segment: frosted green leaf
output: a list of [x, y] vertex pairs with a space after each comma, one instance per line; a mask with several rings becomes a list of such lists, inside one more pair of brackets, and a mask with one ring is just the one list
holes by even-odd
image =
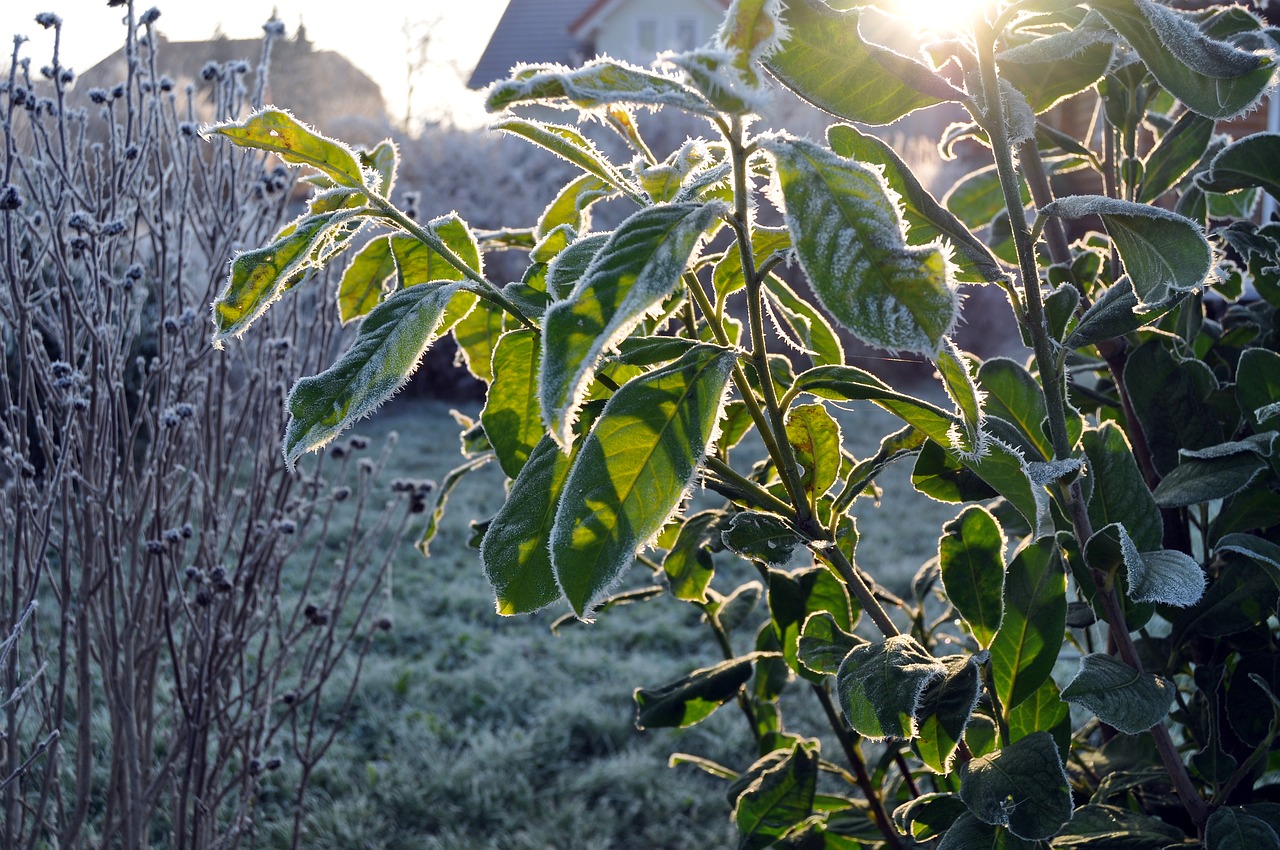
[[544, 433], [541, 422], [536, 392], [536, 384], [541, 355], [540, 337], [531, 329], [524, 328], [506, 333], [499, 341], [493, 353], [493, 377], [480, 418], [483, 427], [504, 472], [510, 478], [515, 478]]
[[910, 112], [945, 101], [963, 99], [945, 80], [921, 63], [864, 39], [859, 29], [863, 8], [839, 12], [819, 0], [788, 0], [784, 19], [788, 29], [780, 49], [764, 60], [770, 71], [803, 99], [842, 118], [875, 125], [890, 124]]
[[458, 290], [457, 284], [413, 287], [395, 294], [373, 309], [363, 321], [353, 344], [334, 364], [320, 374], [299, 380], [290, 393], [287, 404], [291, 417], [285, 435], [285, 455], [290, 464], [302, 454], [320, 447], [354, 422], [368, 415], [396, 392], [416, 369], [424, 352], [435, 339], [450, 301]]
[[625, 192], [634, 192], [626, 181], [589, 139], [572, 126], [535, 121], [513, 116], [507, 116], [493, 123], [490, 129], [506, 132], [523, 137], [597, 177], [610, 186]]
[[1092, 491], [1089, 497], [1088, 511], [1092, 526], [1097, 530], [1114, 522], [1122, 524], [1140, 552], [1160, 549], [1163, 538], [1163, 525], [1157, 505], [1145, 483], [1124, 432], [1113, 423], [1104, 423], [1101, 428], [1087, 430], [1082, 439], [1088, 462], [1088, 473], [1092, 481]]
[[1152, 674], [1140, 673], [1120, 660], [1100, 652], [1081, 657], [1078, 673], [1062, 692], [1063, 699], [1083, 707], [1103, 722], [1126, 734], [1138, 734], [1161, 722], [1168, 713], [1174, 699], [1174, 688], [1170, 683]]
[[790, 561], [795, 547], [801, 544], [802, 539], [782, 518], [772, 514], [753, 511], [743, 511], [733, 515], [722, 534], [723, 544], [738, 555], [772, 566], [784, 566]]
[[905, 242], [903, 217], [879, 171], [842, 158], [810, 142], [774, 137], [760, 142], [774, 155], [785, 204], [787, 224], [792, 233], [798, 255], [817, 296], [829, 313], [863, 340], [884, 349], [934, 355], [958, 317], [958, 295], [949, 250], [940, 245], [910, 246]]
[[574, 288], [585, 274], [589, 265], [609, 239], [610, 234], [604, 233], [578, 239], [562, 251], [549, 266], [546, 281], [548, 295], [555, 301], [566, 300]]
[[590, 227], [589, 212], [591, 205], [616, 193], [611, 184], [594, 174], [588, 173], [579, 176], [568, 183], [545, 209], [539, 219], [536, 230], [538, 237], [544, 237], [557, 227], [567, 225], [580, 234]]
[[1016, 836], [1004, 827], [987, 824], [975, 817], [966, 810], [942, 836], [941, 840], [937, 845], [936, 850], [1038, 850], [1039, 844]]
[[981, 678], [976, 656], [959, 654], [938, 659], [945, 669], [945, 675], [929, 683], [924, 690], [918, 711], [919, 730], [913, 748], [927, 766], [936, 773], [949, 773], [960, 741], [979, 698]]
[[1164, 133], [1144, 161], [1143, 175], [1137, 200], [1146, 203], [1154, 201], [1180, 181], [1200, 160], [1208, 149], [1215, 125], [1213, 120], [1189, 110], [1181, 116], [1168, 131]]
[[1280, 850], [1280, 838], [1272, 827], [1265, 821], [1239, 810], [1224, 806], [1213, 813], [1206, 824], [1205, 833], [1205, 842], [1206, 850]]
[[491, 521], [480, 548], [480, 556], [486, 576], [495, 592], [497, 611], [501, 616], [533, 612], [553, 603], [562, 596], [551, 565], [549, 542], [560, 494], [576, 453], [566, 455], [550, 437], [544, 436], [534, 449], [512, 485], [505, 503]]
[[1015, 741], [1037, 731], [1047, 732], [1053, 736], [1063, 758], [1067, 757], [1072, 732], [1069, 706], [1062, 700], [1056, 683], [1051, 678], [1046, 680], [1034, 694], [1009, 713], [1008, 725], [1011, 740]]
[[1280, 546], [1256, 535], [1241, 533], [1233, 533], [1224, 536], [1217, 542], [1216, 551], [1226, 551], [1244, 555], [1265, 568], [1272, 574], [1272, 578], [1280, 585]]
[[1198, 450], [1180, 449], [1178, 465], [1164, 477], [1153, 493], [1156, 503], [1162, 507], [1181, 507], [1228, 498], [1244, 490], [1267, 468], [1267, 459], [1271, 457], [1277, 433], [1272, 431]]
[[1206, 580], [1203, 571], [1194, 559], [1180, 551], [1164, 549], [1150, 552], [1136, 553], [1136, 547], [1132, 552], [1126, 548], [1125, 553], [1129, 597], [1136, 602], [1152, 602], [1180, 607], [1185, 607], [1195, 604], [1203, 595]]
[[[444, 256], [426, 244], [410, 236], [392, 236], [392, 247], [397, 265], [400, 289], [432, 281], [459, 281], [464, 279], [464, 273], [446, 260]], [[478, 244], [466, 223], [454, 213], [431, 221], [427, 226], [441, 241], [468, 268], [478, 274], [482, 271], [482, 262]]]
[[[1115, 37], [1096, 14], [1092, 14], [1074, 28], [1025, 41], [1003, 51], [997, 56], [1001, 75], [1010, 81], [1014, 87], [1024, 95], [1036, 113], [1042, 113], [1063, 100], [1092, 86], [1103, 76], [1111, 59]], [[1095, 21], [1103, 26], [1092, 26]]]
[[968, 626], [979, 646], [986, 649], [999, 629], [1003, 611], [1003, 592], [1005, 577], [1004, 550], [1008, 542], [997, 520], [984, 507], [972, 506], [967, 508], [955, 519], [943, 526], [943, 534], [939, 541], [939, 563], [942, 583], [948, 597]]
[[908, 226], [907, 241], [909, 245], [924, 245], [943, 237], [956, 248], [957, 279], [964, 282], [992, 282], [1000, 279], [1004, 274], [997, 259], [986, 245], [980, 240], [950, 211], [938, 203], [912, 172], [909, 167], [888, 144], [849, 125], [837, 124], [828, 128], [827, 134], [832, 150], [841, 156], [883, 168], [887, 184], [902, 198], [904, 218]]
[[240, 253], [232, 260], [226, 285], [213, 304], [214, 338], [215, 343], [241, 334], [278, 299], [302, 271], [315, 267], [315, 256], [342, 231], [342, 226], [358, 216], [359, 210], [341, 210], [305, 217], [279, 239], [262, 248]]
[[[1008, 358], [996, 357], [984, 361], [979, 368], [977, 381], [985, 395], [984, 405], [987, 412], [1012, 424], [1041, 458], [1048, 460], [1055, 456], [1045, 425], [1047, 418], [1047, 406], [1040, 383], [1020, 364]], [[1074, 418], [1075, 432], [1071, 438], [1079, 438], [1079, 418]]]
[[566, 300], [553, 304], [546, 312], [544, 323], [545, 342], [539, 391], [544, 419], [555, 438], [565, 446], [572, 440], [571, 427], [602, 356], [626, 337], [675, 290], [696, 246], [723, 209], [719, 204], [702, 205], [670, 205], [644, 208], [624, 221], [597, 252]]
[[992, 675], [997, 695], [1006, 714], [1033, 695], [1050, 675], [1064, 640], [1066, 612], [1066, 577], [1057, 544], [1053, 538], [1046, 538], [1021, 548], [1010, 563], [1005, 580], [1003, 614], [1000, 626], [990, 646]]
[[950, 445], [961, 456], [982, 457], [987, 451], [988, 436], [984, 429], [984, 416], [983, 406], [985, 394], [977, 388], [967, 357], [950, 339], [945, 339], [934, 360], [948, 394], [956, 405], [957, 421], [950, 434]]
[[363, 174], [354, 152], [342, 143], [325, 137], [296, 120], [288, 112], [268, 107], [252, 114], [242, 122], [231, 122], [213, 125], [204, 131], [205, 135], [215, 133], [226, 137], [239, 146], [265, 150], [275, 154], [289, 164], [310, 166], [321, 171], [338, 185], [350, 188], [365, 188]]
[[1236, 141], [1222, 149], [1213, 157], [1208, 172], [1200, 176], [1196, 182], [1206, 191], [1221, 193], [1257, 187], [1266, 191], [1274, 198], [1280, 199], [1280, 133], [1258, 133]]
[[818, 499], [826, 493], [836, 481], [841, 465], [841, 435], [839, 425], [822, 404], [793, 406], [788, 412], [785, 425], [787, 439], [791, 444], [801, 468], [801, 483], [810, 496], [811, 504], [816, 505]]
[[778, 846], [780, 839], [789, 834], [812, 813], [819, 769], [818, 742], [813, 740], [801, 740], [786, 754], [758, 774], [736, 798], [734, 816], [741, 838], [738, 845], [739, 850], [764, 850]]
[[564, 488], [551, 538], [552, 561], [560, 587], [576, 613], [584, 617], [633, 562], [636, 552], [654, 537], [679, 506], [713, 436], [723, 409], [726, 387], [736, 354], [717, 347], [701, 344], [670, 365], [629, 381], [613, 394], [582, 446]]
[[516, 66], [510, 79], [494, 83], [487, 91], [486, 108], [490, 111], [497, 111], [522, 103], [540, 103], [559, 108], [588, 110], [613, 104], [629, 104], [651, 106], [671, 106], [698, 114], [714, 114], [715, 109], [695, 91], [674, 78], [606, 57], [599, 57], [574, 70], [560, 64]]
[[340, 320], [345, 324], [368, 313], [382, 300], [386, 283], [396, 271], [395, 261], [391, 251], [391, 244], [388, 238], [381, 237], [372, 240], [353, 256], [340, 281], [338, 291], [338, 303]]
[[389, 198], [394, 187], [399, 157], [398, 145], [393, 141], [387, 138], [369, 150], [361, 150], [356, 154], [362, 166], [378, 178], [370, 188], [377, 194], [385, 198]]
[[830, 612], [822, 611], [812, 614], [803, 622], [797, 644], [797, 657], [806, 669], [818, 675], [835, 675], [844, 659], [850, 651], [866, 643], [863, 639], [848, 633], [840, 626]]
[[[967, 808], [956, 793], [924, 793], [898, 806], [892, 813], [894, 823], [900, 833], [920, 842], [950, 834], [951, 827], [962, 818], [974, 819], [967, 812]], [[992, 850], [989, 843], [983, 850]]]
[[1243, 50], [1230, 43], [1210, 38], [1185, 14], [1149, 0], [1098, 0], [1091, 4], [1127, 40], [1162, 86], [1191, 109], [1210, 118], [1225, 119], [1238, 116], [1253, 108], [1272, 81], [1275, 63], [1274, 51]]
[[633, 693], [636, 706], [635, 725], [637, 729], [691, 726], [706, 718], [725, 702], [734, 697], [751, 676], [755, 663], [765, 653], [754, 653], [745, 656], [728, 660], [711, 667], [700, 669], [670, 684], [654, 689], [639, 688]]
[[1062, 198], [1047, 205], [1039, 211], [1041, 216], [1057, 216], [1071, 221], [1090, 215], [1100, 216], [1121, 258], [1139, 301], [1136, 311], [1158, 304], [1177, 292], [1188, 291], [1203, 285], [1212, 267], [1212, 252], [1201, 229], [1189, 219], [1158, 207], [1099, 196], [1080, 196]]
[[1055, 743], [1047, 732], [1035, 732], [989, 755], [977, 758], [960, 766], [961, 796], [971, 812], [980, 820], [991, 825], [1006, 825], [1014, 835], [1031, 840], [1044, 840], [1055, 834], [1072, 816], [1072, 799], [1067, 777]]
[[924, 689], [933, 680], [945, 675], [946, 669], [943, 664], [929, 655], [914, 638], [907, 635], [899, 635], [852, 650], [841, 664], [837, 677], [836, 689], [839, 703], [851, 726], [860, 734], [873, 739], [910, 739], [916, 736], [916, 716]]

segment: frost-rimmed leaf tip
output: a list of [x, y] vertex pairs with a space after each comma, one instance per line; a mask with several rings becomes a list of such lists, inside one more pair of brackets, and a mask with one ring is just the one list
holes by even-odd
[[355, 153], [343, 143], [326, 137], [298, 121], [287, 111], [275, 108], [265, 108], [252, 114], [242, 122], [226, 122], [203, 127], [200, 135], [206, 139], [215, 134], [226, 137], [238, 146], [254, 148], [274, 153], [290, 165], [306, 165], [321, 171], [341, 186], [356, 189], [364, 188], [365, 184], [363, 173]]
[[602, 55], [575, 69], [560, 64], [516, 65], [510, 78], [491, 84], [486, 93], [486, 108], [493, 113], [523, 103], [538, 103], [560, 109], [590, 111], [614, 104], [629, 104], [652, 107], [671, 106], [699, 114], [715, 114], [715, 109], [703, 97], [676, 78]]

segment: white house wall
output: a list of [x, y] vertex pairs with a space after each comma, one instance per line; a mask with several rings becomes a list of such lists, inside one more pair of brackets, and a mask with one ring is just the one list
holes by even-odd
[[[699, 0], [633, 0], [621, 5], [601, 23], [595, 39], [596, 52], [646, 66], [652, 62], [656, 53], [667, 50], [681, 50], [702, 45], [710, 38], [721, 22], [724, 10], [716, 4]], [[682, 36], [687, 43], [681, 43]]]

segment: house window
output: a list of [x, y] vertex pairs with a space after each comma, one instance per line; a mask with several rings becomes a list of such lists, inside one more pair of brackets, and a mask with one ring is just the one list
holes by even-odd
[[698, 23], [696, 19], [678, 19], [675, 23], [675, 40], [674, 48], [679, 51], [689, 51], [695, 49], [698, 45]]
[[638, 51], [641, 56], [650, 57], [659, 50], [658, 23], [655, 19], [643, 19], [637, 22], [636, 38]]

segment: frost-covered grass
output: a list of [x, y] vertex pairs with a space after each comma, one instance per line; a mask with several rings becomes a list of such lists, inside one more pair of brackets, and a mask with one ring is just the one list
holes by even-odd
[[[631, 693], [638, 686], [657, 686], [719, 661], [694, 608], [669, 598], [608, 610], [593, 625], [569, 624], [553, 635], [549, 625], [564, 612], [556, 608], [528, 617], [499, 618], [475, 551], [468, 546], [469, 520], [488, 518], [502, 504], [502, 476], [495, 463], [468, 478], [455, 491], [430, 559], [405, 546], [395, 564], [389, 609], [395, 624], [367, 658], [353, 709], [311, 781], [303, 846], [334, 848], [630, 848], [733, 847], [725, 784], [691, 767], [667, 767], [672, 751], [691, 752], [742, 770], [755, 758], [745, 722], [731, 704], [689, 731], [635, 731]], [[918, 566], [936, 552], [936, 529], [955, 509], [922, 500], [899, 481], [886, 483], [884, 502], [859, 501], [860, 560], [896, 591], [904, 591]], [[377, 438], [392, 429], [401, 435], [388, 468], [393, 475], [440, 480], [460, 458], [447, 403], [408, 399], [391, 406], [358, 429]], [[288, 846], [287, 810], [298, 767], [288, 764], [268, 776], [261, 811], [266, 847]], [[857, 436], [882, 434], [884, 413], [859, 405], [843, 422], [857, 453], [871, 453], [875, 445]], [[821, 729], [821, 712], [803, 688], [794, 689], [788, 727], [810, 735]], [[640, 567], [628, 577], [628, 587], [648, 584], [652, 578]], [[751, 578], [751, 568], [738, 564], [724, 585]], [[906, 467], [889, 471], [896, 480], [910, 473]]]

